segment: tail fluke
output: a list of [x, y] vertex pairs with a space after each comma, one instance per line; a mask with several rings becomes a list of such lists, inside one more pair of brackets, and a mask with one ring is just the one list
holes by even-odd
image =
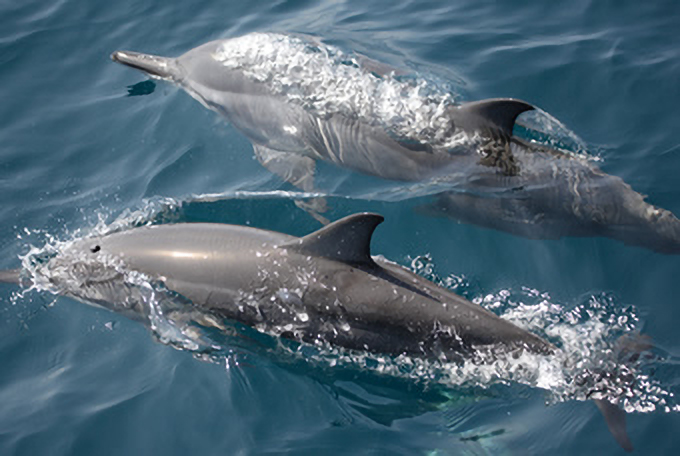
[[633, 240], [622, 239], [626, 242], [643, 246], [663, 254], [680, 254], [680, 220], [670, 211], [647, 204], [644, 208], [642, 219], [642, 229], [637, 232], [633, 232], [629, 238]]
[[611, 433], [619, 445], [627, 452], [633, 452], [633, 446], [628, 436], [626, 428], [626, 420], [625, 411], [621, 409], [616, 405], [606, 400], [600, 399], [593, 400], [601, 412]]
[[[595, 399], [594, 401], [604, 418], [611, 433], [617, 442], [626, 452], [633, 452], [633, 446], [628, 437], [626, 427], [626, 412], [614, 404], [604, 399]], [[615, 343], [614, 348], [618, 362], [622, 363], [637, 362], [642, 353], [653, 348], [652, 339], [645, 335], [638, 333], [629, 333], [620, 337]]]

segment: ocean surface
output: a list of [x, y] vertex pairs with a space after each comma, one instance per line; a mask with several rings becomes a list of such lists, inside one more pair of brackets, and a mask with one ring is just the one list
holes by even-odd
[[[605, 238], [529, 239], [426, 215], [416, 207], [424, 201], [402, 192], [395, 198], [375, 179], [320, 165], [320, 180], [326, 179], [330, 220], [359, 211], [376, 211], [387, 218], [373, 237], [373, 252], [407, 266], [503, 316], [551, 338], [565, 350], [564, 359], [475, 366], [444, 366], [372, 356], [345, 356], [311, 350], [263, 351], [243, 341], [216, 337], [216, 349], [206, 352], [157, 328], [153, 330], [115, 314], [49, 293], [0, 283], [0, 455], [7, 455], [463, 455], [622, 454], [589, 396], [579, 369], [606, 360], [621, 333], [641, 332], [654, 346], [629, 365], [632, 381], [621, 385], [619, 402], [627, 410], [628, 430], [638, 455], [680, 455], [680, 256], [665, 255]], [[292, 202], [300, 193], [259, 165], [245, 136], [180, 90], [112, 62], [109, 55], [120, 48], [174, 57], [206, 41], [268, 31], [313, 34], [339, 46], [440, 81], [464, 101], [506, 96], [526, 100], [550, 114], [606, 172], [621, 177], [654, 204], [680, 215], [680, 45], [680, 5], [677, 1], [631, 2], [576, 0], [568, 2], [508, 1], [327, 1], [169, 2], [154, 0], [103, 2], [26, 0], [0, 3], [0, 270], [48, 258], [64, 242], [93, 233], [148, 224], [202, 221], [243, 224], [301, 236], [319, 228], [320, 224]]]

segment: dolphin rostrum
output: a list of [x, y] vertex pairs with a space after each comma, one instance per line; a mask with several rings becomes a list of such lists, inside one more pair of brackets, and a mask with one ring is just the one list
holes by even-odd
[[206, 43], [175, 59], [125, 51], [113, 52], [113, 60], [176, 84], [208, 108], [220, 113], [251, 140], [257, 159], [272, 172], [305, 191], [313, 191], [316, 160], [324, 160], [360, 173], [402, 182], [445, 181], [453, 190], [442, 193], [429, 212], [533, 238], [555, 239], [564, 236], [606, 236], [666, 253], [680, 253], [680, 221], [669, 211], [652, 206], [620, 178], [605, 173], [584, 157], [527, 141], [512, 134], [515, 121], [519, 114], [535, 109], [531, 104], [516, 99], [492, 99], [456, 105], [451, 94], [425, 79], [406, 76], [395, 69], [356, 53], [349, 53], [310, 36], [272, 33], [254, 33], [240, 37]]
[[[322, 343], [354, 350], [459, 362], [477, 355], [513, 355], [523, 351], [543, 355], [554, 354], [558, 348], [542, 338], [386, 259], [371, 256], [370, 243], [374, 228], [384, 220], [381, 215], [365, 213], [348, 216], [302, 238], [265, 230], [235, 225], [196, 223], [140, 227], [99, 237], [87, 238], [73, 242], [45, 264], [46, 271], [24, 279], [19, 271], [0, 271], [0, 281], [13, 282], [47, 280], [59, 294], [116, 311], [128, 317], [149, 323], [149, 303], [126, 280], [124, 271], [140, 273], [190, 302], [191, 309], [199, 311], [205, 320], [225, 319], [250, 326], [262, 332], [303, 343]], [[611, 430], [622, 448], [632, 448], [627, 436], [623, 411], [609, 402], [599, 401]]]

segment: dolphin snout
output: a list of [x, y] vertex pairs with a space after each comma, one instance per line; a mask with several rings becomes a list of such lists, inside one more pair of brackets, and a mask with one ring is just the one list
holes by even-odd
[[[122, 59], [123, 58], [124, 58], [125, 54], [123, 51], [114, 51], [110, 56], [113, 61], [117, 62], [121, 62]], [[120, 56], [123, 56], [122, 58]]]
[[111, 60], [142, 71], [152, 77], [164, 79], [173, 79], [177, 72], [175, 63], [175, 59], [147, 54], [130, 51], [116, 51], [111, 54]]

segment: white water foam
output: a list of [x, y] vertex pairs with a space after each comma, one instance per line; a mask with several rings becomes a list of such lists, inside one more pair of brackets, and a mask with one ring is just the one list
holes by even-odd
[[307, 37], [269, 33], [254, 33], [227, 40], [213, 57], [228, 68], [241, 70], [249, 77], [260, 82], [265, 82], [274, 95], [285, 96], [289, 102], [298, 103], [321, 118], [340, 113], [350, 118], [357, 118], [368, 124], [382, 127], [397, 137], [417, 138], [434, 146], [446, 147], [452, 138], [447, 136], [450, 121], [446, 113], [448, 107], [454, 104], [457, 96], [436, 83], [421, 77], [399, 75], [396, 69], [380, 74], [372, 70], [365, 57]]
[[[612, 296], [605, 294], [590, 295], [576, 305], [568, 306], [554, 302], [548, 293], [524, 287], [519, 290], [501, 290], [491, 293], [468, 296], [471, 300], [517, 325], [548, 339], [560, 348], [556, 355], [544, 356], [525, 352], [520, 355], [492, 359], [490, 363], [479, 363], [474, 360], [459, 365], [437, 366], [435, 370], [443, 382], [449, 384], [476, 387], [487, 387], [493, 384], [518, 383], [547, 390], [549, 403], [573, 400], [606, 399], [621, 406], [628, 412], [649, 412], [653, 411], [680, 412], [680, 407], [671, 386], [666, 386], [650, 374], [663, 360], [652, 354], [650, 341], [639, 333], [640, 323], [637, 311], [633, 306], [623, 307]], [[452, 276], [443, 279], [437, 275], [429, 255], [413, 258], [411, 265], [414, 271], [433, 281], [454, 291], [466, 289], [469, 285], [464, 277]]]

